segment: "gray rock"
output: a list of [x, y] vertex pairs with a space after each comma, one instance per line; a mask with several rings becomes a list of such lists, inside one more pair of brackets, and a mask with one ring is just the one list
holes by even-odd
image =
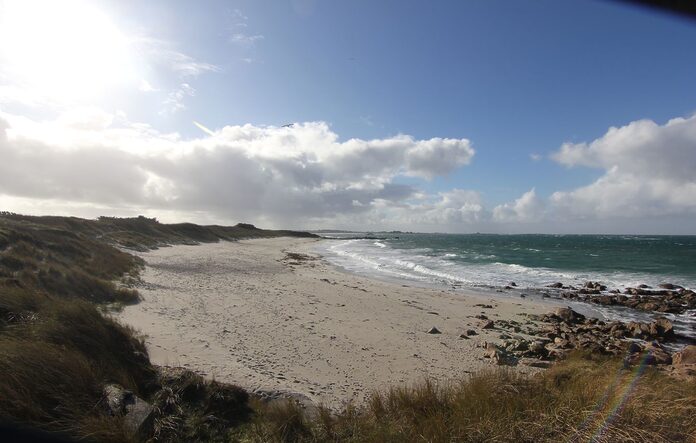
[[116, 384], [109, 384], [104, 386], [103, 391], [103, 404], [109, 414], [113, 416], [119, 416], [125, 413], [126, 402], [131, 400], [133, 396], [133, 393]]
[[567, 323], [577, 323], [582, 321], [585, 319], [585, 315], [580, 314], [568, 307], [564, 308], [558, 308], [554, 311], [554, 315], [563, 321]]
[[145, 440], [151, 434], [154, 423], [154, 410], [153, 406], [138, 397], [134, 397], [134, 402], [126, 405], [126, 414], [124, 417], [124, 427], [140, 440]]
[[154, 409], [152, 405], [140, 398], [136, 396], [130, 391], [117, 384], [108, 384], [103, 389], [103, 403], [107, 411], [110, 415], [123, 417], [124, 428], [139, 440], [146, 440], [152, 433], [154, 422]]
[[439, 330], [435, 327], [431, 327], [427, 332], [429, 334], [441, 334], [441, 331]]

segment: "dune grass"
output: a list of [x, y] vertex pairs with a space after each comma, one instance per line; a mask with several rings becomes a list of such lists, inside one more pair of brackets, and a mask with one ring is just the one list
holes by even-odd
[[99, 406], [102, 396], [103, 385], [107, 382], [118, 383], [144, 396], [154, 387], [155, 373], [149, 362], [143, 343], [134, 337], [132, 331], [101, 315], [94, 305], [80, 300], [58, 301], [48, 299], [32, 300], [26, 293], [22, 301], [29, 301], [30, 307], [39, 306], [31, 320], [7, 324], [0, 337], [0, 416], [3, 420], [78, 437], [90, 436], [96, 440], [109, 441], [120, 441], [124, 435], [119, 424], [110, 419]]
[[[136, 280], [143, 261], [119, 248], [143, 250], [168, 244], [207, 242], [244, 238], [307, 234], [288, 231], [266, 231], [247, 225], [236, 227], [208, 227], [189, 224], [166, 225], [144, 217], [127, 219], [107, 218], [88, 220], [65, 217], [32, 217], [0, 212], [0, 421], [61, 433], [73, 438], [101, 441], [127, 441], [131, 438], [124, 432], [120, 418], [110, 416], [101, 403], [103, 387], [108, 383], [116, 383], [151, 401], [158, 401], [154, 394], [162, 392], [161, 380], [149, 361], [145, 345], [132, 331], [99, 312], [107, 304], [135, 303], [139, 298], [138, 292], [122, 285]], [[181, 412], [187, 424], [169, 437], [189, 435], [203, 442], [213, 436], [225, 435], [233, 414], [241, 403], [246, 409], [247, 394], [235, 387], [203, 383], [205, 400], [197, 399], [197, 409], [184, 401]], [[225, 417], [213, 423], [202, 419], [207, 415]]]
[[655, 442], [696, 441], [696, 381], [677, 381], [651, 368], [641, 373], [623, 369], [622, 362], [616, 359], [601, 359], [577, 353], [538, 376], [526, 376], [510, 371], [499, 370], [475, 375], [465, 380], [443, 384], [427, 381], [414, 386], [395, 388], [375, 394], [363, 408], [348, 408], [335, 416], [323, 409], [312, 420], [295, 404], [283, 404], [261, 407], [253, 423], [244, 429], [242, 440], [261, 442], [519, 442]]

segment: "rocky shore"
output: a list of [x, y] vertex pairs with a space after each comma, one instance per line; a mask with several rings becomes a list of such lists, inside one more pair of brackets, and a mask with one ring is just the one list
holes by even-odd
[[560, 282], [552, 284], [548, 287], [561, 290], [560, 297], [567, 299], [580, 301], [607, 306], [622, 306], [643, 311], [677, 314], [682, 314], [689, 310], [696, 310], [696, 292], [670, 283], [662, 283], [656, 289], [643, 284], [633, 287], [626, 288], [622, 293], [617, 289], [608, 290], [606, 286], [598, 282], [587, 281], [582, 288], [576, 288], [572, 286], [565, 286]]
[[480, 345], [484, 350], [484, 357], [489, 359], [500, 365], [512, 365], [523, 364], [536, 367], [549, 367], [552, 361], [564, 358], [570, 351], [581, 350], [595, 354], [603, 355], [624, 356], [626, 366], [642, 364], [663, 367], [676, 376], [685, 377], [696, 376], [696, 345], [690, 344], [677, 352], [671, 353], [665, 344], [673, 343], [678, 338], [669, 319], [660, 317], [650, 322], [624, 322], [616, 321], [606, 322], [593, 318], [588, 318], [570, 308], [557, 308], [554, 312], [538, 316], [531, 316], [530, 321], [524, 324], [506, 321], [487, 322], [481, 327], [494, 328], [504, 332], [499, 336], [503, 341], [499, 343], [484, 342]]

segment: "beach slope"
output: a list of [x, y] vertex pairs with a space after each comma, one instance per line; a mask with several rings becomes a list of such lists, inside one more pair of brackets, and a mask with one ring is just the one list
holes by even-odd
[[[138, 254], [147, 262], [139, 289], [143, 299], [141, 303], [126, 307], [119, 315], [120, 320], [144, 333], [153, 364], [183, 366], [220, 381], [234, 383], [253, 391], [290, 392], [305, 395], [315, 403], [337, 408], [349, 402], [360, 403], [374, 390], [417, 382], [427, 377], [437, 380], [461, 379], [463, 375], [493, 367], [480, 347], [484, 342], [499, 340], [501, 331], [481, 328], [486, 321], [475, 317], [484, 315], [493, 320], [528, 322], [527, 314], [545, 312], [549, 306], [523, 299], [495, 297], [479, 293], [415, 287], [369, 279], [345, 272], [325, 262], [314, 250], [316, 240], [284, 237], [168, 247]], [[459, 337], [471, 328], [477, 333], [468, 338]], [[518, 371], [533, 372], [534, 368], [519, 366]], [[434, 326], [441, 334], [427, 333]]]

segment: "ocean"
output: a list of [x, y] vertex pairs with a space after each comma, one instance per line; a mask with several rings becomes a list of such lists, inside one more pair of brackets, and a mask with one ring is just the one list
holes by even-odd
[[521, 288], [541, 288], [556, 282], [578, 286], [589, 280], [599, 281], [611, 288], [621, 289], [642, 284], [654, 286], [665, 281], [689, 288], [696, 288], [696, 236], [570, 235], [414, 234], [390, 234], [322, 233], [323, 236], [337, 239], [324, 245], [324, 253], [332, 261], [348, 270], [437, 284], [458, 284], [475, 287], [491, 287], [504, 286], [514, 281]]
[[[407, 233], [322, 233], [320, 235], [332, 239], [319, 244], [319, 252], [330, 262], [354, 273], [408, 284], [441, 287], [451, 289], [478, 289], [496, 295], [506, 286], [513, 285], [514, 291], [505, 291], [506, 296], [557, 297], [560, 292], [549, 289], [548, 285], [558, 282], [580, 288], [586, 281], [599, 281], [610, 289], [622, 290], [644, 284], [654, 287], [661, 283], [672, 283], [691, 289], [696, 289], [696, 236], [578, 235], [413, 234]], [[607, 308], [561, 300], [582, 312], [605, 319], [646, 320], [655, 315], [622, 308]], [[696, 312], [687, 312], [681, 315], [668, 315], [685, 335], [696, 336]]]

